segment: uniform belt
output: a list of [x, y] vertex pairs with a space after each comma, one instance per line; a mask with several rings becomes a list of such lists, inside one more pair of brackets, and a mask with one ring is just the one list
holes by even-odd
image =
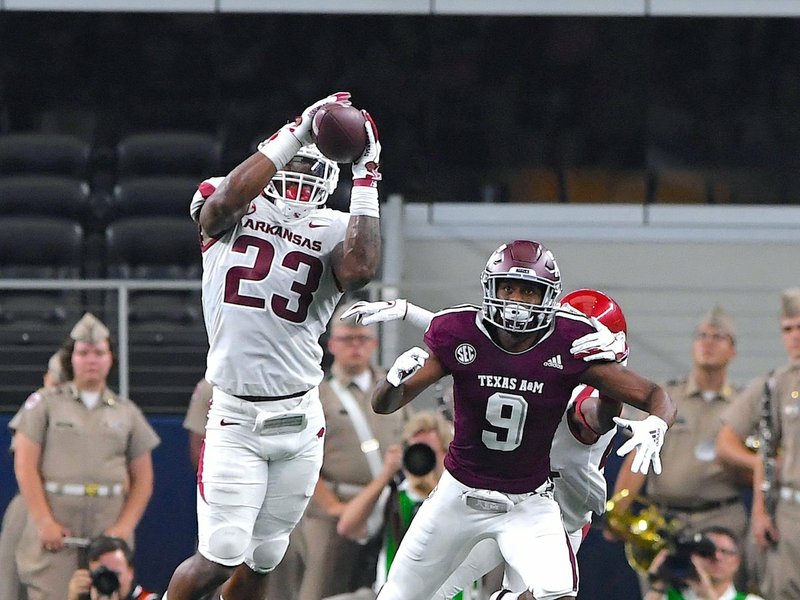
[[683, 506], [661, 503], [657, 503], [660, 508], [665, 511], [691, 513], [705, 512], [741, 502], [741, 498], [738, 496], [737, 496], [717, 501], [711, 501], [691, 506]]
[[800, 490], [785, 486], [780, 488], [780, 499], [788, 501], [792, 501], [800, 505]]
[[335, 494], [341, 496], [355, 496], [365, 489], [365, 485], [354, 484], [342, 482], [327, 482]]
[[287, 395], [279, 396], [245, 396], [239, 395], [235, 396], [235, 397], [245, 401], [251, 402], [278, 401], [301, 397], [308, 393], [311, 390], [307, 390]]
[[103, 497], [114, 496], [122, 496], [124, 488], [122, 483], [110, 484], [100, 484], [60, 483], [51, 481], [47, 481], [44, 485], [46, 491], [55, 494], [73, 496]]

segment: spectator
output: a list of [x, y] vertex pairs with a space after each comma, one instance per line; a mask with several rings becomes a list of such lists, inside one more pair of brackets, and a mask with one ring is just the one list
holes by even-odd
[[663, 566], [670, 554], [666, 549], [661, 551], [653, 561], [649, 570], [653, 587], [645, 596], [644, 600], [764, 600], [759, 596], [738, 591], [734, 583], [734, 579], [741, 565], [741, 551], [739, 540], [733, 532], [723, 527], [707, 527], [700, 532], [714, 544], [714, 555], [706, 556], [696, 553], [690, 554], [691, 567], [687, 577], [682, 579], [683, 586], [671, 582], [672, 577], [666, 578]]
[[[664, 468], [660, 476], [644, 476], [627, 468], [631, 461], [630, 455], [620, 469], [613, 493], [628, 489], [630, 494], [616, 503], [615, 510], [621, 512], [627, 510], [635, 496], [640, 494], [652, 501], [664, 512], [676, 518], [685, 530], [693, 533], [709, 526], [724, 526], [733, 531], [737, 539], [743, 539], [747, 529], [747, 512], [742, 499], [739, 481], [715, 459], [715, 442], [720, 426], [720, 416], [730, 404], [736, 389], [728, 382], [728, 367], [736, 353], [734, 324], [727, 313], [717, 305], [696, 326], [691, 352], [693, 368], [687, 377], [667, 384], [666, 389], [677, 405], [678, 417], [663, 445]], [[647, 589], [647, 581], [642, 581], [643, 592]]]
[[118, 396], [108, 389], [106, 381], [113, 362], [108, 328], [88, 312], [73, 328], [64, 349], [73, 373], [71, 381], [51, 389], [42, 388], [28, 397], [15, 428], [15, 472], [29, 515], [15, 554], [19, 575], [29, 600], [61, 598], [78, 563], [77, 549], [64, 545], [64, 537], [71, 536], [92, 538], [102, 534], [131, 540], [152, 493], [153, 477], [151, 451], [160, 441], [134, 402]]
[[761, 460], [756, 463], [753, 484], [752, 530], [757, 544], [765, 553], [763, 580], [761, 584], [761, 593], [773, 600], [788, 600], [800, 597], [800, 487], [800, 396], [800, 289], [786, 290], [782, 296], [781, 330], [791, 361], [789, 366], [775, 371], [769, 375], [766, 384], [769, 391], [763, 394], [762, 443], [759, 452]]
[[[382, 562], [378, 568], [378, 579], [375, 585], [376, 591], [384, 581], [400, 543], [418, 508], [435, 487], [444, 470], [444, 457], [453, 435], [452, 425], [439, 414], [428, 411], [420, 411], [411, 418], [404, 428], [403, 439], [406, 452], [399, 446], [393, 446], [386, 451], [382, 472], [357, 495], [345, 505], [337, 526], [338, 533], [353, 540], [362, 539], [368, 529], [368, 522], [376, 509], [380, 510], [382, 497], [386, 503], [385, 518], [383, 524], [383, 543]], [[428, 464], [423, 460], [412, 462], [408, 449], [412, 447], [418, 458], [425, 458], [425, 447], [430, 448]], [[364, 590], [360, 590], [358, 598], [376, 596]], [[386, 500], [385, 493], [386, 489], [391, 490]], [[402, 478], [399, 472], [402, 466]]]
[[[24, 499], [18, 492], [7, 505], [0, 530], [0, 600], [25, 600], [25, 591], [20, 582], [15, 559], [15, 551], [21, 537], [27, 516]], [[59, 349], [49, 360], [43, 378], [43, 386], [47, 388], [54, 387], [63, 383], [67, 380], [67, 373], [63, 364], [64, 351]], [[20, 419], [21, 409], [10, 422], [9, 427], [13, 430]], [[10, 452], [14, 452], [14, 443], [12, 438]]]
[[287, 555], [271, 576], [269, 586], [271, 600], [282, 599], [313, 600], [373, 585], [381, 537], [365, 532], [357, 539], [349, 539], [337, 533], [337, 523], [348, 502], [375, 478], [381, 475], [384, 454], [391, 445], [400, 443], [408, 412], [404, 411], [387, 417], [376, 415], [371, 409], [370, 400], [373, 389], [386, 373], [371, 364], [378, 347], [377, 328], [340, 320], [341, 310], [332, 316], [328, 349], [333, 358], [329, 373], [320, 386], [320, 398], [325, 416], [326, 430], [321, 474], [308, 508], [291, 537]]
[[100, 536], [91, 542], [87, 550], [88, 568], [79, 568], [73, 574], [68, 585], [68, 600], [81, 600], [87, 597], [91, 600], [107, 599], [116, 600], [159, 600], [159, 594], [146, 591], [136, 582], [133, 564], [133, 552], [125, 541], [119, 538]]
[[[800, 289], [785, 290], [781, 296], [780, 328], [789, 363], [766, 375], [754, 378], [722, 416], [723, 424], [717, 439], [717, 446], [720, 457], [725, 463], [739, 470], [759, 472], [763, 465], [764, 457], [751, 451], [746, 443], [752, 432], [757, 431], [763, 445], [765, 434], [772, 437], [773, 441], [783, 454], [782, 462], [787, 468], [773, 483], [773, 490], [788, 497], [780, 497], [779, 524], [774, 521], [775, 516], [765, 515], [761, 491], [755, 492], [751, 519], [752, 537], [745, 546], [748, 572], [751, 576], [750, 587], [758, 587], [766, 597], [781, 598], [779, 591], [784, 585], [791, 585], [796, 569], [793, 561], [785, 576], [781, 574], [780, 562], [785, 559], [797, 536], [797, 503], [793, 503], [791, 493], [782, 491], [800, 488], [800, 475], [793, 466], [796, 449], [793, 444], [792, 415], [796, 414], [800, 368]], [[765, 535], [777, 525], [782, 541], [765, 551]], [[769, 421], [763, 421], [766, 388], [770, 390], [771, 411]], [[769, 576], [765, 572], [768, 558], [771, 565]], [[799, 586], [792, 592], [796, 598], [800, 591]], [[800, 586], [796, 577], [793, 584]], [[754, 490], [758, 483], [753, 481]]]

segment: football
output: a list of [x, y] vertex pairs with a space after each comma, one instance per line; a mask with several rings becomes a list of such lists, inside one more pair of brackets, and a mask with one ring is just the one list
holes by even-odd
[[364, 153], [367, 142], [367, 135], [365, 127], [365, 118], [360, 110], [352, 106], [348, 106], [332, 103], [321, 107], [314, 116], [312, 123], [312, 136], [320, 152], [330, 159], [340, 163], [351, 163]]

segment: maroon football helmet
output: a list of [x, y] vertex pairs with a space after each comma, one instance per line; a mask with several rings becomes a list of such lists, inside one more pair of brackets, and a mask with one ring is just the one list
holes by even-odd
[[[533, 241], [517, 240], [500, 246], [491, 255], [481, 276], [481, 281], [484, 287], [483, 314], [485, 319], [500, 328], [513, 332], [533, 332], [549, 327], [556, 307], [556, 298], [561, 290], [561, 279], [559, 270], [552, 253], [540, 243]], [[497, 282], [502, 279], [519, 279], [539, 285], [543, 290], [543, 298], [540, 304], [531, 304], [501, 299], [497, 298]]]
[[627, 324], [622, 310], [614, 299], [602, 292], [592, 289], [580, 289], [569, 293], [560, 300], [562, 305], [569, 305], [588, 317], [595, 317], [613, 333], [623, 332], [627, 335]]

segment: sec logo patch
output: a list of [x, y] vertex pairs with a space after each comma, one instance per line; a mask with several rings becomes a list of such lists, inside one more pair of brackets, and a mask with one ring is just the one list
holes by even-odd
[[455, 350], [455, 358], [460, 364], [467, 365], [473, 362], [476, 358], [476, 349], [470, 343], [462, 343]]

